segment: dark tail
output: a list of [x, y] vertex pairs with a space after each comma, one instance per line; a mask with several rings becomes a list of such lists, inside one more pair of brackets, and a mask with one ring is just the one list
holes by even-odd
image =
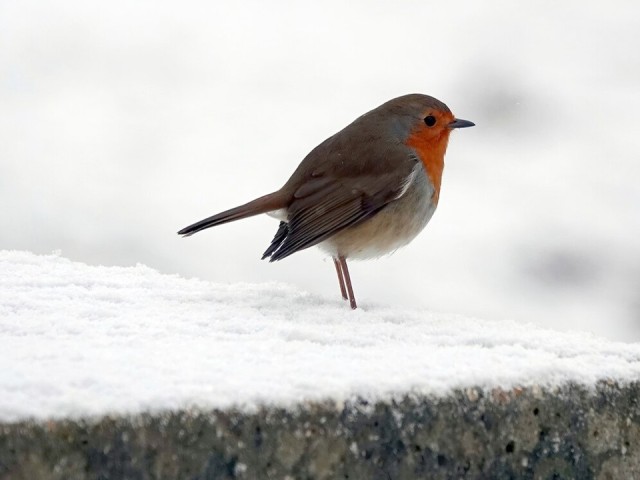
[[263, 196], [245, 204], [217, 214], [186, 227], [177, 233], [186, 237], [205, 229], [226, 223], [275, 210], [285, 207], [285, 201], [280, 191]]

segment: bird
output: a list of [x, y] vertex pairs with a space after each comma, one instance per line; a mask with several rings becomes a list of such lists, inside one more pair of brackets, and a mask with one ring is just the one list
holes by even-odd
[[351, 308], [356, 309], [357, 305], [347, 261], [376, 258], [393, 252], [413, 240], [429, 222], [438, 204], [445, 156], [450, 134], [455, 129], [475, 126], [473, 122], [456, 118], [446, 104], [431, 96], [420, 94], [408, 94], [390, 100], [364, 114], [311, 150], [280, 189], [257, 198], [247, 203], [216, 214], [181, 229], [178, 234], [187, 237], [208, 228], [260, 214], [267, 214], [280, 220], [276, 233], [262, 257], [272, 262], [284, 259], [295, 253], [313, 246], [318, 246], [332, 257], [337, 275], [342, 299], [348, 300]]

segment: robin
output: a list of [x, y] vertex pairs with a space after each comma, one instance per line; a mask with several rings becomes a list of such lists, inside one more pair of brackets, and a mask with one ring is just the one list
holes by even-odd
[[278, 190], [239, 206], [204, 219], [179, 231], [179, 235], [188, 236], [208, 228], [259, 214], [266, 213], [280, 220], [277, 232], [261, 259], [281, 260], [301, 250], [316, 245], [332, 256], [337, 274], [343, 299], [348, 300], [352, 309], [357, 308], [346, 259], [364, 259], [380, 257], [409, 243], [426, 225], [432, 216], [438, 203], [445, 154], [451, 130], [474, 126], [472, 122], [455, 118], [447, 106], [433, 97], [420, 94], [410, 94], [393, 99], [366, 113], [313, 149], [303, 160], [286, 183]]

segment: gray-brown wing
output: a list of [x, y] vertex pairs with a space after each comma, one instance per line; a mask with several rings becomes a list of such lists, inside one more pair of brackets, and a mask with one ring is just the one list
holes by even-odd
[[288, 222], [281, 226], [274, 240], [265, 253], [265, 257], [270, 256], [270, 261], [280, 260], [298, 251], [317, 244], [345, 228], [353, 226], [370, 218], [396, 198], [404, 191], [408, 177], [396, 172], [392, 174], [338, 179], [325, 176], [310, 179], [299, 187], [294, 194], [294, 198], [288, 208]]

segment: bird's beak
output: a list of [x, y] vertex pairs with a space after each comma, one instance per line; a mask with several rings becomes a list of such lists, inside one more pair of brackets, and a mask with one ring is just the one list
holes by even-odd
[[447, 125], [451, 129], [461, 128], [465, 128], [474, 126], [476, 125], [472, 122], [467, 120], [459, 119], [455, 119]]

